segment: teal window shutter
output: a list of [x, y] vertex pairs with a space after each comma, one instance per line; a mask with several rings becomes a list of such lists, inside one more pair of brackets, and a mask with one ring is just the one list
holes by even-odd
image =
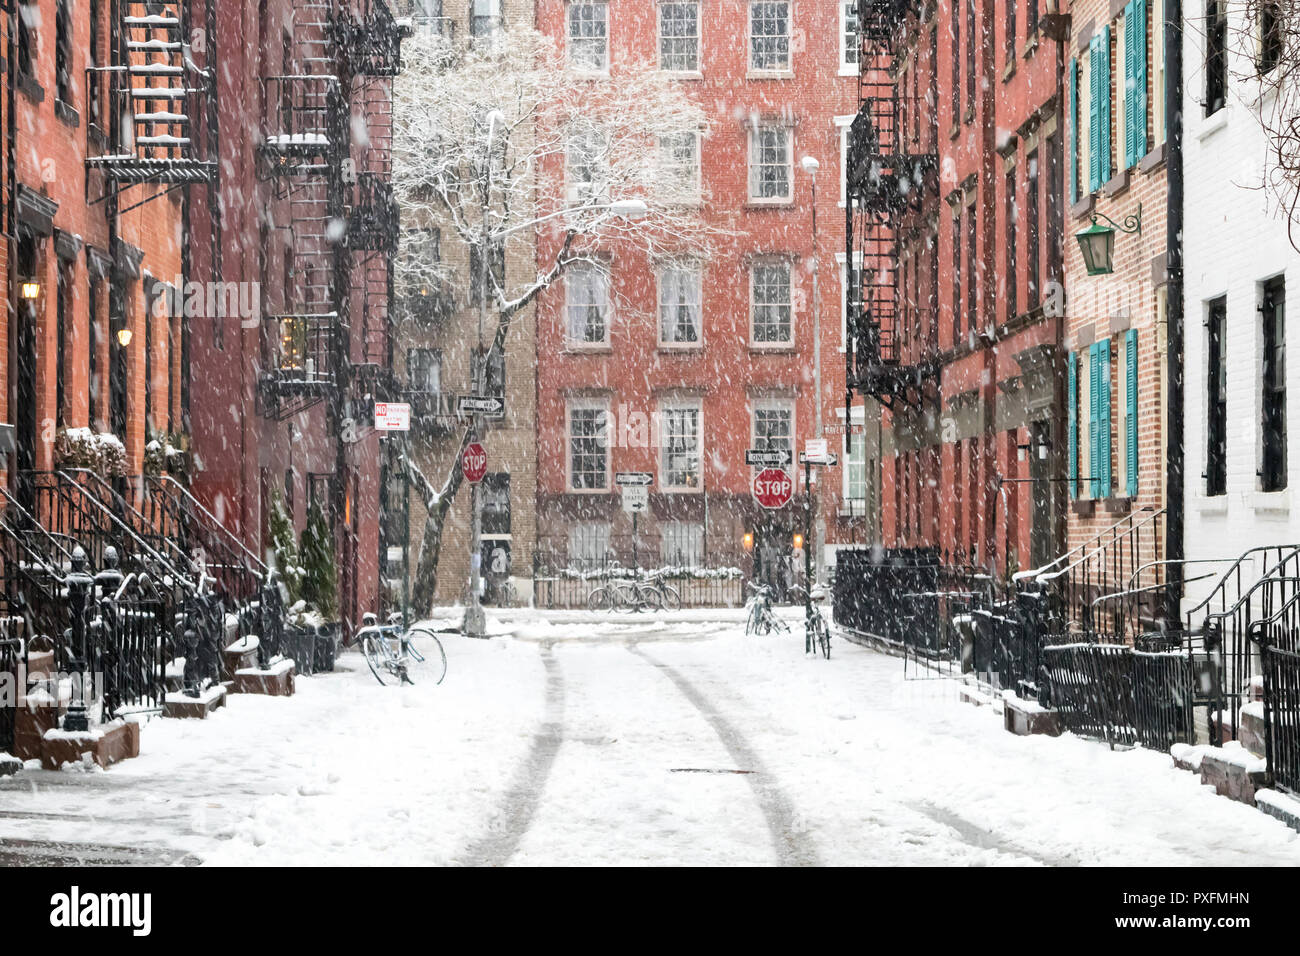
[[1124, 84], [1122, 90], [1124, 137], [1123, 169], [1128, 169], [1134, 165], [1135, 139], [1135, 53], [1134, 0], [1129, 0], [1123, 13], [1124, 32], [1123, 55], [1123, 68]]
[[1089, 193], [1097, 192], [1101, 184], [1101, 124], [1099, 104], [1102, 86], [1101, 79], [1101, 58], [1099, 50], [1099, 36], [1094, 36], [1089, 44]]
[[1101, 153], [1100, 183], [1104, 184], [1112, 178], [1111, 146], [1113, 142], [1111, 116], [1112, 92], [1112, 75], [1110, 51], [1111, 45], [1111, 28], [1107, 24], [1103, 29], [1100, 39], [1099, 50], [1101, 64], [1100, 69], [1101, 78], [1099, 108], [1102, 130], [1099, 138]]
[[1100, 413], [1099, 441], [1100, 467], [1099, 473], [1100, 497], [1109, 497], [1112, 488], [1111, 443], [1112, 428], [1111, 399], [1110, 339], [1104, 339], [1098, 343], [1100, 375], [1101, 380], [1099, 397]]
[[1126, 427], [1126, 479], [1127, 495], [1131, 498], [1136, 498], [1138, 493], [1138, 431], [1137, 398], [1138, 387], [1137, 374], [1137, 329], [1129, 329], [1126, 333], [1125, 364]]
[[1101, 384], [1099, 343], [1094, 343], [1089, 350], [1089, 477], [1090, 498], [1100, 498], [1100, 402]]
[[1147, 0], [1133, 0], [1134, 8], [1135, 57], [1134, 68], [1134, 134], [1132, 138], [1134, 155], [1133, 165], [1138, 164], [1147, 153], [1147, 127], [1148, 111], [1147, 78], [1148, 37], [1147, 30]]
[[1068, 438], [1068, 468], [1069, 494], [1072, 499], [1077, 499], [1079, 494], [1078, 458], [1079, 454], [1078, 417], [1078, 352], [1070, 351], [1067, 357], [1067, 370], [1068, 392], [1067, 396], [1068, 422], [1067, 430]]
[[1078, 127], [1079, 123], [1078, 98], [1078, 59], [1071, 59], [1068, 69], [1068, 83], [1069, 111], [1068, 116], [1070, 127], [1068, 146], [1069, 152], [1068, 164], [1069, 186], [1069, 200], [1072, 206], [1078, 202], [1078, 156], [1079, 138]]

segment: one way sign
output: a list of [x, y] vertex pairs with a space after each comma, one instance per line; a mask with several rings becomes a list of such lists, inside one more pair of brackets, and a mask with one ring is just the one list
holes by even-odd
[[650, 486], [653, 482], [653, 475], [650, 473], [636, 472], [618, 472], [615, 477], [616, 484], [620, 486]]
[[470, 415], [481, 415], [486, 418], [493, 419], [499, 419], [504, 417], [504, 399], [494, 396], [484, 396], [462, 395], [457, 398], [457, 413], [459, 417], [466, 417]]

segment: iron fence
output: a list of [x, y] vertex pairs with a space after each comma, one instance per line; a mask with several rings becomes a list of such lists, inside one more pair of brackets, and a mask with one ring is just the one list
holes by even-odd
[[[0, 754], [13, 752], [18, 698], [21, 690], [17, 685], [22, 644], [22, 618], [0, 618]], [[7, 678], [9, 685], [8, 689], [3, 685]]]
[[1266, 646], [1263, 650], [1264, 703], [1266, 756], [1271, 778], [1275, 786], [1294, 794], [1300, 792], [1300, 652], [1276, 646]]
[[[746, 602], [746, 578], [735, 568], [686, 568], [668, 567], [640, 571], [640, 580], [658, 579], [677, 590], [683, 608], [741, 608]], [[597, 588], [610, 582], [633, 581], [639, 574], [630, 568], [610, 566], [599, 570], [561, 569], [557, 571], [542, 571], [533, 581], [535, 607], [549, 609], [581, 609], [587, 607], [588, 596]]]

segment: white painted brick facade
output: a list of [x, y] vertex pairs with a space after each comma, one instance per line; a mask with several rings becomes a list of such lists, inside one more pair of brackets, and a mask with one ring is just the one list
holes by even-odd
[[[1253, 70], [1254, 41], [1239, 0], [1229, 3], [1229, 104], [1212, 117], [1205, 117], [1204, 4], [1191, 0], [1185, 6], [1184, 80], [1185, 180], [1185, 343], [1186, 553], [1189, 560], [1234, 556], [1259, 545], [1300, 542], [1300, 393], [1294, 356], [1288, 374], [1288, 490], [1266, 494], [1259, 491], [1262, 327], [1258, 308], [1264, 281], [1285, 274], [1290, 315], [1300, 294], [1300, 256], [1290, 243], [1287, 219], [1274, 195], [1262, 188], [1269, 149], [1254, 105], [1253, 81], [1242, 78]], [[1208, 303], [1222, 294], [1227, 296], [1227, 495], [1206, 497]], [[1188, 585], [1188, 600], [1194, 600], [1209, 584], [1205, 582]], [[1300, 345], [1300, 334], [1289, 330], [1291, 356]]]

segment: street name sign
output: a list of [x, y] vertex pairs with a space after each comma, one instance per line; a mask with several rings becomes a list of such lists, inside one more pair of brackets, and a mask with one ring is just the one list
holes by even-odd
[[406, 403], [392, 403], [376, 402], [374, 412], [376, 430], [385, 431], [408, 431], [410, 427], [410, 405]]
[[647, 487], [653, 484], [653, 476], [651, 473], [637, 472], [620, 472], [615, 474], [615, 484], [621, 487], [636, 486]]
[[794, 482], [791, 476], [784, 471], [776, 468], [765, 468], [754, 477], [752, 484], [752, 495], [764, 509], [775, 510], [783, 507], [790, 502], [794, 491]]
[[745, 453], [746, 465], [774, 468], [782, 468], [792, 464], [792, 457], [790, 449], [747, 449]]
[[489, 419], [504, 419], [505, 409], [504, 400], [500, 397], [488, 396], [460, 395], [457, 399], [457, 415], [462, 418], [472, 415], [480, 415]]
[[799, 463], [816, 465], [835, 466], [839, 460], [835, 454], [829, 454], [819, 457], [814, 457], [806, 453], [801, 453], [799, 457]]

